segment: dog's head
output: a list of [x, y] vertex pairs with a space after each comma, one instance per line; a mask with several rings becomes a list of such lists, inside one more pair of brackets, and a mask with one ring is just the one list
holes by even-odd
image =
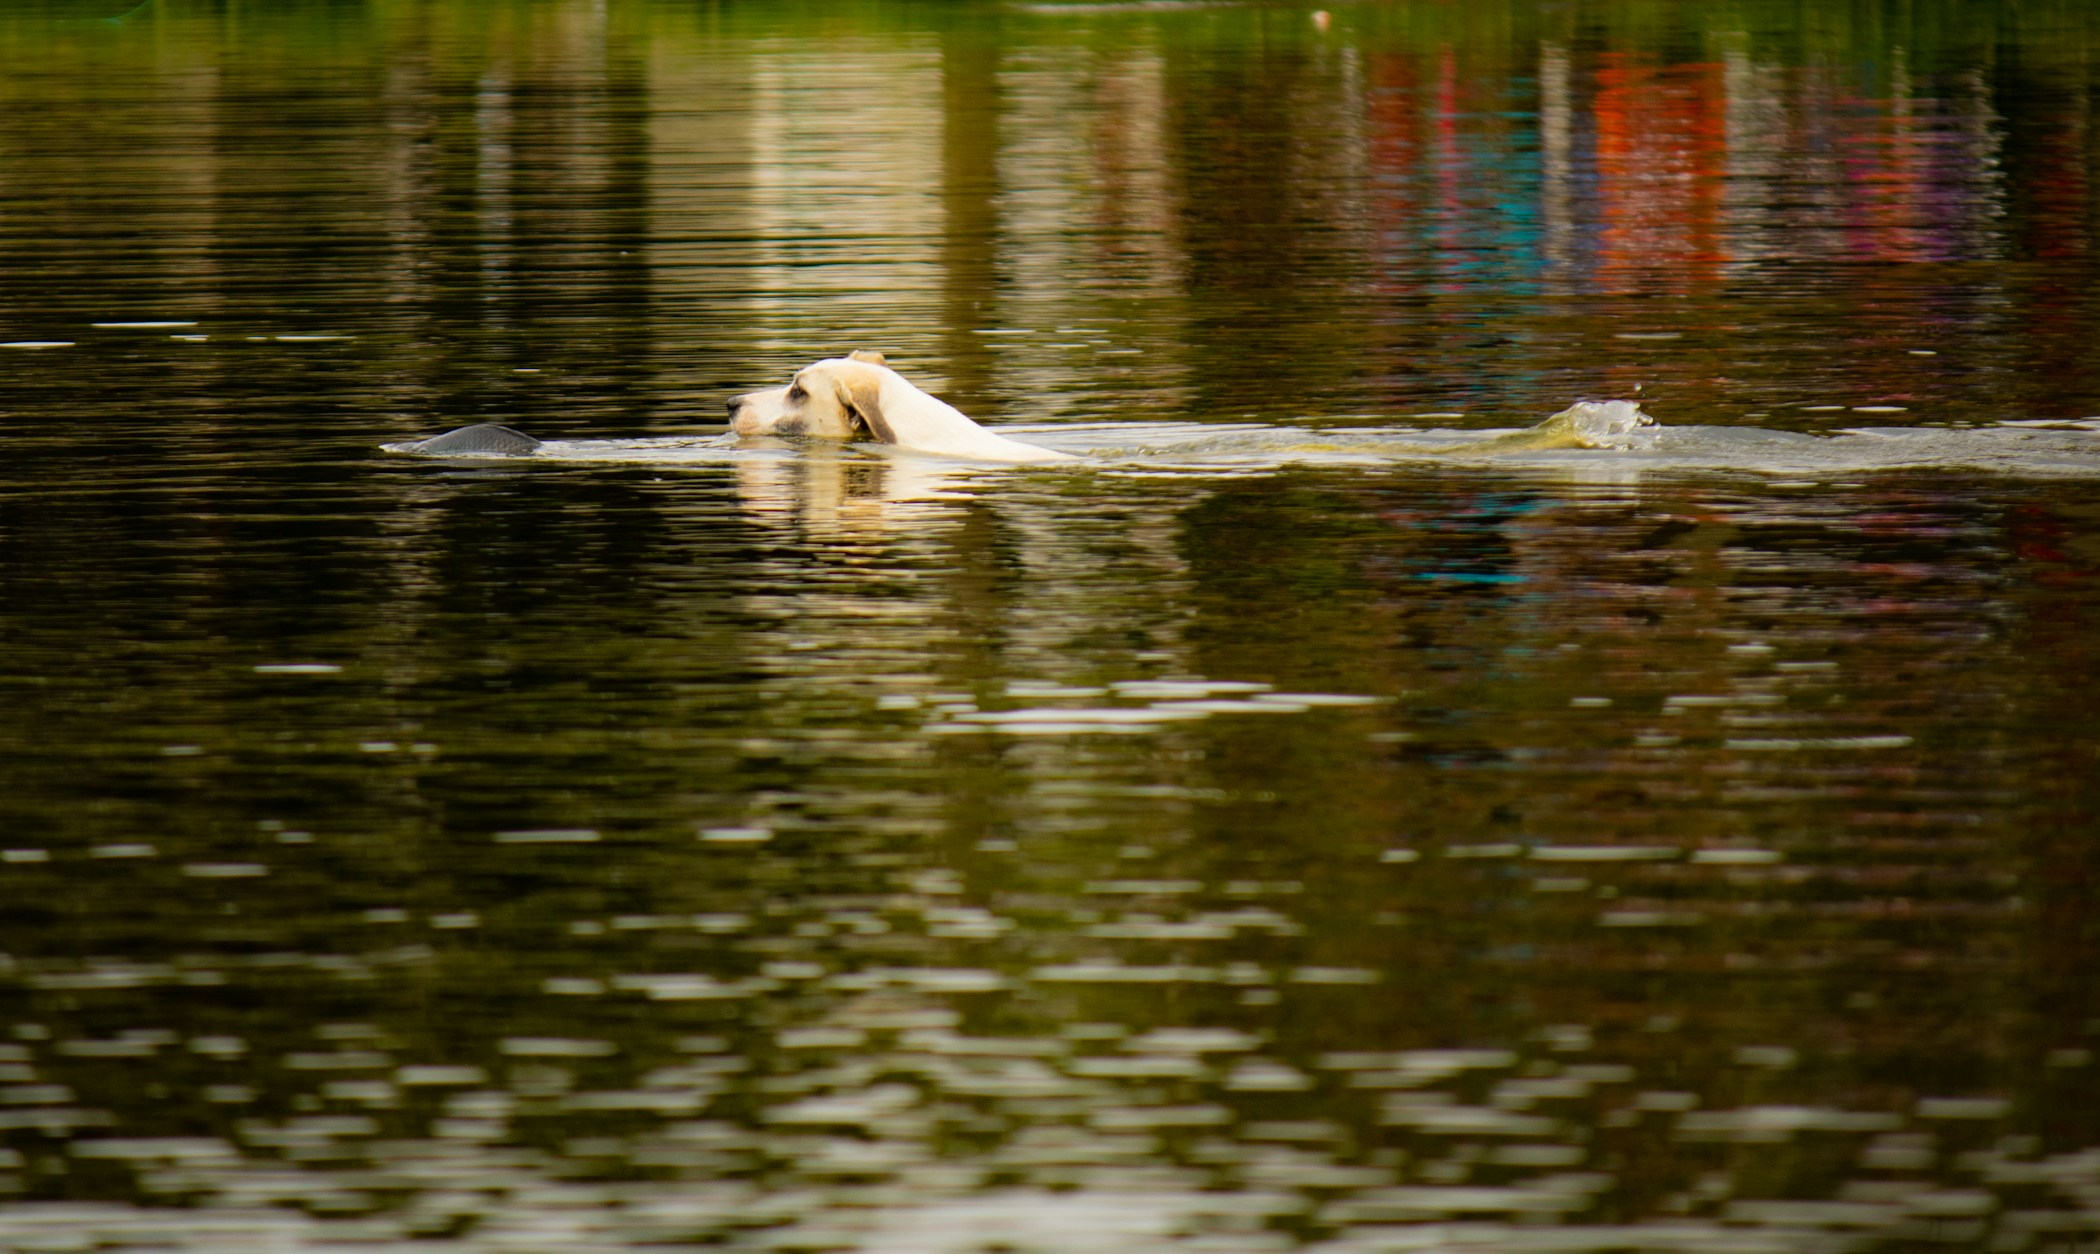
[[892, 444], [896, 438], [881, 414], [880, 394], [887, 371], [882, 353], [859, 349], [847, 357], [819, 361], [799, 371], [786, 387], [749, 393], [732, 398], [727, 405], [732, 430], [739, 435], [798, 435], [845, 439], [864, 436]]

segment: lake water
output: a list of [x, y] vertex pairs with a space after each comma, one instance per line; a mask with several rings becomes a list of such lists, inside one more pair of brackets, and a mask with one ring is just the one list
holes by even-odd
[[[889, 1254], [1397, 1254], [1402, 1251], [2091, 1251], [2100, 1233], [2100, 432], [2100, 12], [2072, 2], [1225, 4], [11, 0], [0, 6], [0, 1022], [0, 1250], [879, 1251]], [[862, 347], [978, 418], [1087, 456], [1033, 471], [720, 435], [724, 398]], [[1464, 447], [1587, 398], [1638, 398], [1659, 423], [1642, 441], [1553, 450]], [[486, 420], [556, 441], [553, 457], [429, 460], [378, 447]]]

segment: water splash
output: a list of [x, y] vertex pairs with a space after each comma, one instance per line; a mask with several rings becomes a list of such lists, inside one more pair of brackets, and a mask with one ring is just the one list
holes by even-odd
[[1655, 447], [1661, 436], [1654, 418], [1640, 409], [1638, 402], [1623, 400], [1579, 401], [1532, 430], [1534, 434], [1563, 433], [1572, 443], [1559, 446], [1601, 449], [1646, 449]]

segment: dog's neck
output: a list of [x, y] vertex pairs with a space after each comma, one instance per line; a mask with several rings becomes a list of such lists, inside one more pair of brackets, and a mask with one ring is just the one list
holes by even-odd
[[1069, 460], [1069, 454], [1005, 438], [982, 427], [954, 407], [924, 391], [886, 367], [877, 367], [882, 377], [878, 397], [883, 416], [899, 447], [930, 453], [981, 460], [1007, 462], [1039, 462]]
[[880, 377], [879, 400], [885, 414], [892, 416], [892, 423], [901, 422], [913, 426], [928, 424], [944, 426], [963, 425], [981, 430], [976, 423], [951, 405], [914, 385], [892, 369], [877, 367]]

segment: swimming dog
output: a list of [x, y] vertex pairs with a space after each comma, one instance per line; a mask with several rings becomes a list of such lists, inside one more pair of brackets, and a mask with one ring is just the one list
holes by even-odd
[[[998, 436], [888, 368], [883, 354], [860, 349], [843, 358], [821, 360], [796, 372], [787, 386], [740, 395], [727, 401], [731, 429], [739, 436], [804, 436], [845, 441], [864, 438], [910, 451], [981, 461], [1022, 464], [1073, 460], [1070, 454]], [[537, 452], [543, 442], [498, 424], [476, 424], [417, 442], [385, 446], [391, 451], [430, 455], [513, 455]]]
[[800, 435], [847, 440], [863, 437], [908, 450], [985, 461], [1032, 463], [1069, 460], [1069, 454], [999, 436], [890, 370], [882, 353], [860, 350], [843, 357], [819, 361], [798, 371], [785, 387], [743, 394], [728, 400], [731, 429], [739, 435]]
[[[841, 441], [865, 439], [909, 451], [984, 462], [1030, 464], [1072, 461], [1072, 454], [1007, 438], [984, 428], [948, 404], [918, 388], [888, 367], [882, 353], [860, 350], [799, 369], [786, 386], [731, 397], [727, 404], [730, 427], [737, 436], [789, 436]], [[1653, 420], [1632, 401], [1580, 402], [1532, 428], [1457, 443], [1387, 445], [1390, 452], [1433, 453], [1449, 457], [1558, 449], [1648, 448], [1658, 439]], [[389, 451], [441, 456], [530, 454], [542, 449], [540, 440], [496, 424], [478, 424], [417, 442], [383, 446]], [[1261, 446], [1272, 454], [1333, 449], [1331, 438], [1311, 433], [1282, 446], [1271, 441]]]

